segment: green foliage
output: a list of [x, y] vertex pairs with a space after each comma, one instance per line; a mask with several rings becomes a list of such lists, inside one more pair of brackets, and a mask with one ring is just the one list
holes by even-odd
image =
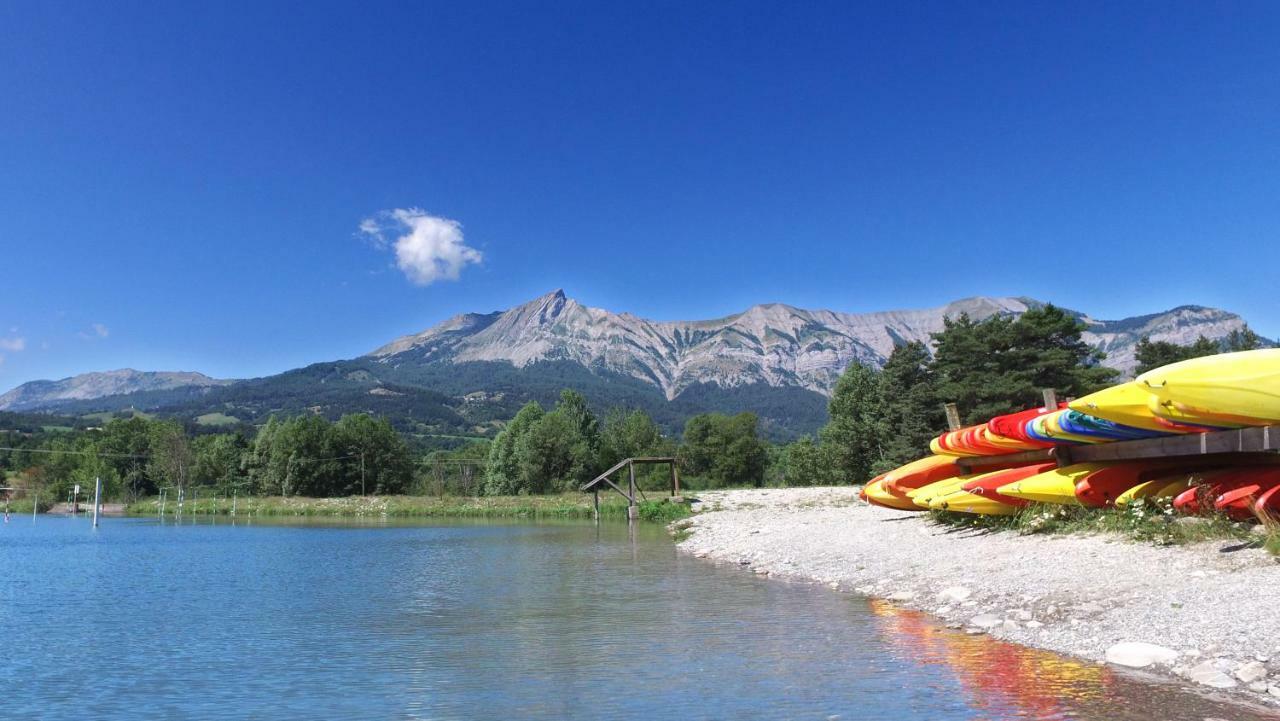
[[934, 335], [935, 353], [932, 369], [937, 375], [940, 396], [958, 404], [966, 423], [976, 423], [994, 416], [1034, 406], [1040, 400], [1040, 388], [1054, 388], [1064, 396], [1080, 396], [1101, 388], [1114, 380], [1116, 371], [1098, 365], [1105, 356], [1082, 340], [1083, 323], [1053, 305], [1031, 309], [1016, 319], [1005, 316], [997, 316], [975, 323], [966, 314], [955, 320], [947, 319], [943, 331]]
[[883, 405], [882, 438], [879, 455], [871, 465], [871, 474], [885, 472], [927, 454], [930, 440], [945, 428], [945, 419], [937, 384], [937, 376], [933, 369], [927, 348], [919, 341], [896, 346], [879, 374], [879, 397]]
[[484, 489], [485, 495], [514, 495], [520, 492], [523, 486], [520, 459], [517, 454], [517, 443], [546, 413], [537, 402], [531, 401], [522, 408], [505, 428], [495, 439], [491, 445], [486, 479]]
[[830, 462], [832, 478], [837, 483], [863, 482], [871, 476], [872, 469], [883, 454], [882, 445], [886, 430], [887, 407], [876, 371], [859, 363], [852, 363], [838, 380], [829, 404], [829, 422], [820, 432], [820, 440]]
[[564, 390], [557, 407], [548, 414], [535, 402], [528, 403], [495, 439], [490, 450], [489, 465], [484, 490], [489, 495], [537, 494], [557, 490], [570, 490], [590, 480], [598, 470], [598, 453], [600, 434], [598, 421], [588, 407], [585, 397], [573, 390]]
[[775, 456], [770, 481], [783, 486], [807, 486], [830, 485], [838, 483], [840, 479], [834, 474], [832, 464], [829, 458], [829, 447], [815, 443], [810, 437], [805, 436], [783, 447]]
[[[1202, 335], [1192, 344], [1185, 346], [1165, 341], [1153, 341], [1144, 336], [1135, 347], [1135, 357], [1137, 362], [1136, 373], [1141, 374], [1160, 367], [1192, 358], [1214, 355], [1222, 352], [1219, 344], [1206, 338]], [[1243, 338], [1238, 338], [1232, 343], [1243, 343], [1248, 342]]]
[[1259, 349], [1263, 346], [1263, 339], [1246, 325], [1241, 329], [1231, 330], [1226, 337], [1221, 341], [1220, 346], [1223, 352], [1235, 352]]
[[765, 445], [758, 437], [758, 418], [752, 413], [742, 413], [732, 416], [714, 413], [695, 416], [686, 423], [683, 436], [682, 456], [689, 473], [702, 479], [708, 487], [714, 488], [735, 485], [759, 486], [763, 483], [767, 457]]

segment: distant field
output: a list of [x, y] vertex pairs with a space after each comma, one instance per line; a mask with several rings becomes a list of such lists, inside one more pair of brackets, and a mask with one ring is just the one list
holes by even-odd
[[151, 414], [135, 410], [122, 412], [106, 411], [85, 414], [80, 416], [83, 420], [93, 422], [99, 424], [104, 424], [114, 419], [119, 418], [139, 417], [140, 418], [149, 419], [153, 417]]
[[219, 412], [213, 412], [198, 416], [195, 420], [199, 425], [208, 426], [216, 426], [235, 425], [241, 422], [239, 419]]

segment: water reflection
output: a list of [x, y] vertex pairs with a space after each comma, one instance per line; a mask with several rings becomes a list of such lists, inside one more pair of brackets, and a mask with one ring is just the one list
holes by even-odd
[[[982, 719], [1066, 719], [1073, 718], [1129, 720], [1219, 718], [1224, 712], [1221, 705], [1208, 697], [1191, 693], [1171, 682], [1129, 675], [1111, 667], [1075, 660], [1048, 652], [943, 627], [922, 612], [899, 608], [886, 601], [867, 598], [866, 605], [875, 618], [883, 640], [899, 655], [954, 677], [969, 707]], [[1240, 706], [1229, 709], [1231, 719], [1274, 719], [1279, 717], [1269, 709]]]

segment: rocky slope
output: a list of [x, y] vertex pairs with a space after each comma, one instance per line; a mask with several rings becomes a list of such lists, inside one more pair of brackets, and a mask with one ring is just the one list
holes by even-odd
[[43, 380], [28, 382], [0, 395], [0, 410], [13, 411], [40, 409], [51, 409], [70, 402], [148, 391], [158, 391], [197, 387], [206, 388], [228, 385], [234, 381], [211, 378], [197, 372], [140, 371], [132, 369], [120, 369], [111, 371], [87, 373], [55, 381]]
[[[440, 362], [507, 361], [520, 368], [539, 361], [562, 360], [638, 378], [658, 386], [669, 400], [699, 382], [731, 387], [761, 383], [773, 386], [796, 386], [827, 394], [848, 363], [882, 364], [896, 344], [906, 341], [929, 341], [930, 334], [942, 330], [944, 319], [966, 313], [974, 319], [1020, 314], [1042, 302], [1025, 298], [974, 297], [934, 308], [857, 314], [802, 309], [782, 304], [757, 305], [730, 317], [699, 321], [655, 321], [585, 306], [558, 290], [504, 312], [460, 315], [418, 334], [402, 337], [374, 351], [369, 356], [392, 366]], [[1245, 325], [1240, 317], [1222, 310], [1184, 305], [1163, 313], [1115, 321], [1100, 321], [1078, 313], [1089, 329], [1084, 338], [1108, 352], [1107, 364], [1127, 372], [1134, 367], [1134, 347], [1142, 337], [1188, 344], [1201, 335], [1217, 339]]]

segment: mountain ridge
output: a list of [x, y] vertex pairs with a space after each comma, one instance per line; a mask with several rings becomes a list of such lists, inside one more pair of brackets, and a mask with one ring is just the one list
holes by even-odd
[[[95, 374], [54, 381], [35, 381], [0, 396], [0, 410], [39, 410], [80, 413], [137, 409], [190, 419], [206, 416], [258, 424], [273, 414], [318, 413], [333, 417], [356, 411], [385, 415], [405, 433], [443, 437], [491, 434], [525, 402], [553, 403], [561, 388], [574, 387], [586, 392], [599, 412], [614, 406], [642, 408], [674, 433], [690, 415], [709, 411], [758, 413], [766, 435], [781, 440], [817, 430], [825, 417], [826, 396], [851, 361], [880, 366], [896, 344], [918, 340], [928, 343], [947, 318], [966, 313], [978, 320], [996, 315], [1015, 316], [1046, 303], [1029, 297], [970, 297], [932, 308], [855, 313], [801, 308], [785, 303], [763, 303], [720, 318], [688, 321], [657, 321], [583, 305], [558, 289], [506, 310], [460, 314], [418, 332], [401, 336], [358, 358], [317, 363], [262, 378], [226, 382], [198, 374], [154, 373], [167, 383], [80, 383], [76, 393], [55, 388]], [[1199, 305], [1183, 305], [1166, 311], [1116, 320], [1100, 320], [1069, 310], [1088, 327], [1083, 338], [1110, 354], [1106, 364], [1131, 371], [1135, 346], [1142, 336], [1188, 344], [1201, 334], [1216, 340], [1246, 325], [1236, 314]], [[102, 375], [146, 373], [126, 369]]]
[[195, 371], [141, 371], [129, 368], [90, 372], [55, 380], [38, 380], [22, 384], [0, 395], [0, 410], [11, 411], [53, 409], [62, 404], [141, 392], [174, 390], [186, 388], [211, 388], [233, 384], [234, 380], [213, 378]]
[[[1047, 303], [1032, 298], [973, 296], [932, 308], [850, 313], [822, 309], [810, 310], [783, 303], [756, 304], [736, 314], [708, 320], [656, 321], [586, 306], [556, 290], [503, 312], [458, 315], [423, 331], [398, 338], [366, 355], [385, 364], [488, 361], [503, 360], [520, 367], [544, 360], [571, 360], [589, 368], [599, 368], [650, 381], [670, 400], [695, 383], [716, 383], [727, 388], [750, 384], [795, 385], [827, 395], [849, 362], [880, 366], [898, 343], [917, 341], [929, 343], [931, 335], [943, 329], [944, 319], [966, 314], [978, 321], [996, 315], [1016, 316]], [[1238, 315], [1200, 305], [1183, 305], [1167, 311], [1117, 320], [1099, 320], [1078, 311], [1069, 311], [1087, 325], [1083, 338], [1108, 354], [1106, 364], [1127, 373], [1135, 366], [1134, 350], [1140, 337], [1188, 344], [1201, 334], [1216, 340], [1246, 325]]]

